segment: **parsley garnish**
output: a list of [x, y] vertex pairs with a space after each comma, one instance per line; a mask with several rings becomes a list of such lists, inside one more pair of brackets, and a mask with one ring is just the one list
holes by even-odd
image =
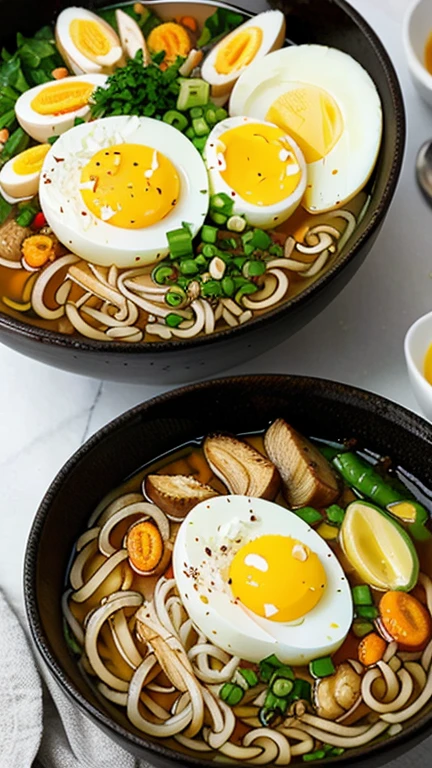
[[133, 115], [158, 118], [162, 118], [166, 111], [176, 107], [180, 86], [178, 82], [180, 67], [185, 60], [179, 56], [175, 63], [164, 71], [157, 66], [164, 59], [158, 54], [154, 60], [154, 64], [147, 67], [143, 67], [143, 60], [142, 51], [138, 51], [135, 58], [130, 60], [125, 67], [119, 69], [107, 79], [107, 87], [99, 87], [92, 96], [92, 118], [121, 115]]

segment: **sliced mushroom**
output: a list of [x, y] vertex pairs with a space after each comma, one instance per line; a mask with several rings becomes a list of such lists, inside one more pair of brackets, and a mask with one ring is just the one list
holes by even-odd
[[250, 496], [256, 498], [274, 499], [278, 492], [280, 485], [280, 479], [276, 467], [265, 457], [250, 445], [234, 437], [227, 435], [216, 434], [206, 438], [204, 445], [204, 453], [209, 464], [214, 473], [227, 487], [232, 494]]
[[155, 624], [147, 618], [145, 610], [138, 610], [137, 614], [136, 631], [139, 638], [144, 642], [150, 645], [160, 665], [170, 681], [174, 685], [177, 690], [185, 692], [189, 689], [184, 677], [193, 671], [187, 656], [181, 644], [161, 626]]
[[0, 258], [3, 265], [8, 266], [8, 262], [11, 262], [11, 266], [14, 266], [14, 263], [20, 263], [21, 259], [21, 246], [24, 240], [33, 233], [31, 228], [21, 226], [16, 222], [14, 218], [9, 218], [0, 228]]
[[145, 495], [169, 516], [174, 518], [183, 519], [195, 505], [201, 502], [219, 495], [213, 488], [200, 482], [193, 477], [189, 476], [175, 475], [148, 475], [144, 482], [144, 487]]
[[315, 690], [315, 703], [318, 715], [326, 719], [333, 720], [341, 718], [345, 713], [350, 711], [358, 701], [361, 695], [361, 676], [353, 668], [350, 663], [346, 662], [339, 666], [335, 674], [330, 677], [324, 678], [317, 683]]
[[120, 9], [116, 9], [116, 20], [122, 48], [124, 53], [128, 58], [133, 59], [140, 49], [143, 53], [143, 62], [144, 66], [149, 66], [151, 59], [145, 39], [139, 26], [133, 18]]
[[337, 477], [328, 462], [319, 451], [305, 438], [298, 433], [282, 419], [278, 419], [268, 430], [265, 437], [265, 448], [270, 459], [278, 469], [283, 481], [283, 493], [290, 506], [294, 508], [298, 508], [309, 505], [319, 507], [323, 507], [331, 504], [339, 497], [339, 489]]

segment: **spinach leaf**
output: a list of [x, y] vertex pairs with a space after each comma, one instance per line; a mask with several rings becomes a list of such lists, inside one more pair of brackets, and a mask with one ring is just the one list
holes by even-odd
[[198, 41], [198, 46], [203, 47], [216, 41], [236, 28], [246, 20], [243, 15], [224, 8], [219, 8], [206, 21], [201, 35]]

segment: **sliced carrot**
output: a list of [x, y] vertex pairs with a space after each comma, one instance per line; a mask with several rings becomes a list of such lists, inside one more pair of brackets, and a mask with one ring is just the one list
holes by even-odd
[[421, 649], [425, 646], [431, 637], [432, 629], [431, 618], [427, 609], [414, 597], [410, 594], [395, 591], [386, 593], [381, 600], [379, 608], [383, 625], [386, 630], [393, 639], [407, 648]]
[[0, 130], [0, 143], [5, 144], [9, 137], [9, 130], [6, 128], [2, 128], [4, 129]]
[[57, 80], [63, 79], [69, 76], [69, 71], [64, 67], [58, 67], [53, 70], [51, 74], [54, 79]]
[[377, 634], [372, 632], [372, 633], [363, 638], [359, 645], [358, 654], [359, 661], [365, 666], [371, 666], [375, 664], [383, 658], [387, 647], [387, 642]]
[[157, 527], [152, 523], [146, 521], [138, 523], [129, 530], [126, 541], [126, 547], [129, 557], [129, 561], [133, 568], [141, 573], [147, 573], [153, 571], [159, 564], [163, 555], [164, 549], [163, 541], [160, 533]]
[[185, 27], [189, 29], [194, 32], [196, 32], [198, 27], [197, 21], [194, 17], [190, 16], [185, 16], [181, 18], [181, 24]]

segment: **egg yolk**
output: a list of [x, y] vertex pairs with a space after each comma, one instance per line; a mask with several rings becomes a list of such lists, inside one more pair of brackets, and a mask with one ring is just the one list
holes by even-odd
[[333, 148], [339, 140], [343, 132], [344, 126], [343, 118], [340, 109], [333, 97], [327, 92], [315, 86], [309, 85], [304, 86], [290, 90], [281, 96], [273, 103], [268, 112], [266, 118], [269, 122], [273, 122], [289, 134], [297, 142], [305, 157], [307, 163], [315, 162], [324, 158]]
[[79, 110], [87, 105], [95, 87], [93, 84], [86, 82], [80, 82], [70, 81], [65, 83], [60, 83], [48, 86], [40, 90], [31, 103], [31, 108], [39, 114], [44, 116], [65, 114]]
[[249, 26], [228, 38], [226, 42], [219, 45], [214, 67], [219, 75], [227, 75], [238, 71], [251, 63], [256, 56], [261, 46], [263, 37], [263, 33], [260, 27]]
[[257, 615], [272, 621], [281, 622], [291, 622], [302, 618], [317, 606], [324, 593], [327, 583], [325, 570], [317, 554], [313, 552], [303, 543], [292, 538], [279, 535], [267, 535], [256, 539], [246, 544], [237, 552], [232, 561], [229, 573], [233, 595], [246, 607]]
[[46, 155], [50, 149], [50, 144], [41, 144], [26, 150], [18, 155], [13, 162], [13, 171], [18, 175], [25, 176], [40, 172]]
[[81, 177], [81, 194], [86, 205], [95, 216], [117, 227], [128, 229], [139, 229], [151, 226], [163, 220], [176, 206], [180, 193], [180, 180], [176, 169], [169, 159], [155, 149], [140, 144], [120, 144], [103, 149], [96, 153], [83, 169]]
[[112, 42], [105, 33], [101, 24], [94, 20], [90, 19], [74, 19], [69, 26], [69, 32], [73, 43], [81, 54], [92, 61], [97, 62], [99, 58], [107, 55], [110, 51], [112, 47]]
[[431, 344], [426, 354], [424, 362], [424, 375], [427, 381], [432, 385], [432, 344]]
[[231, 129], [221, 135], [218, 147], [218, 165], [221, 176], [233, 191], [246, 201], [256, 206], [269, 206], [280, 202], [291, 196], [301, 180], [301, 170], [289, 139], [282, 130], [275, 126], [260, 124], [248, 123]]

